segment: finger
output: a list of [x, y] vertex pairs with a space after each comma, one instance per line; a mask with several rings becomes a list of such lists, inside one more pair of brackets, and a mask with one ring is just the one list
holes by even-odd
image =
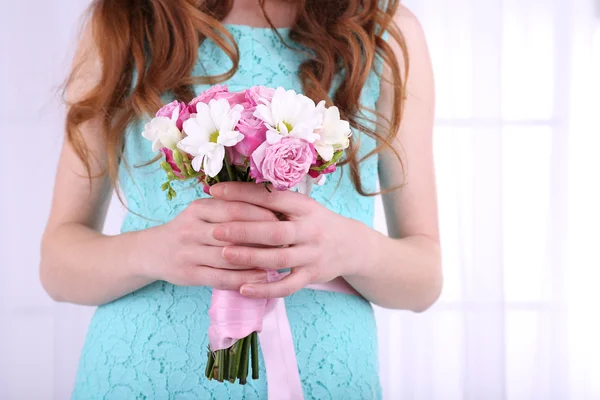
[[310, 238], [309, 228], [296, 222], [284, 221], [278, 222], [232, 222], [218, 225], [212, 229], [212, 236], [214, 240], [231, 243], [244, 244], [256, 244], [270, 246], [279, 246], [306, 243]]
[[307, 267], [293, 270], [291, 274], [276, 282], [266, 283], [252, 283], [242, 285], [239, 292], [244, 296], [251, 298], [277, 298], [286, 297], [302, 289], [306, 286], [311, 283], [311, 274]]
[[217, 269], [205, 266], [201, 267], [191, 267], [184, 269], [182, 281], [177, 283], [182, 286], [208, 286], [222, 290], [231, 290], [238, 291], [242, 285], [249, 283], [259, 283], [264, 282], [267, 278], [266, 271], [260, 270], [234, 271]]
[[310, 197], [289, 191], [278, 191], [272, 188], [268, 190], [265, 186], [251, 183], [233, 182], [228, 182], [215, 185], [211, 189], [211, 193], [215, 198], [230, 201], [238, 201], [252, 204], [290, 216], [302, 216], [307, 212], [311, 201]]
[[193, 248], [190, 252], [200, 253], [202, 249], [196, 249], [196, 247], [204, 248], [204, 246], [210, 246], [223, 247], [234, 244], [233, 243], [221, 241], [214, 238], [212, 231], [212, 225], [203, 221], [194, 221], [194, 222], [186, 224], [178, 229], [177, 233], [180, 237], [181, 243], [192, 247]]
[[304, 247], [298, 246], [283, 248], [257, 248], [241, 246], [224, 247], [222, 254], [227, 263], [242, 266], [246, 268], [262, 268], [278, 270], [283, 269], [292, 268], [304, 265], [311, 265], [314, 261], [313, 254]]
[[[204, 246], [210, 246], [222, 248], [236, 244], [236, 243], [217, 239], [213, 232], [215, 228], [221, 225], [217, 225], [209, 224], [203, 221], [197, 221], [196, 223], [190, 224], [180, 229], [178, 232], [181, 237], [181, 242], [187, 245], [191, 245], [194, 247], [192, 251], [201, 255], [203, 250], [194, 248], [197, 246], [204, 248]], [[247, 245], [253, 245], [253, 243], [243, 243]], [[254, 244], [257, 246], [263, 246], [259, 244]]]
[[201, 199], [193, 202], [189, 207], [193, 215], [197, 218], [204, 221], [212, 223], [220, 223], [234, 221], [245, 221], [249, 222], [260, 221], [279, 221], [273, 212], [264, 208], [245, 202], [217, 200], [218, 199]]
[[181, 260], [183, 265], [200, 266], [208, 266], [215, 269], [236, 270], [248, 270], [256, 268], [255, 266], [233, 263], [224, 258], [223, 251], [224, 247], [212, 246], [198, 246], [198, 248], [180, 255], [182, 258]]

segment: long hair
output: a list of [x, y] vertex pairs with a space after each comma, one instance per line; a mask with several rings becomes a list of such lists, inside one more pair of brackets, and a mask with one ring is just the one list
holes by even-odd
[[[182, 101], [190, 101], [194, 95], [192, 88], [193, 84], [216, 84], [227, 80], [235, 74], [239, 63], [239, 51], [234, 38], [221, 23], [232, 8], [233, 0], [95, 0], [90, 7], [92, 37], [103, 69], [97, 85], [84, 97], [70, 104], [66, 120], [67, 138], [84, 164], [91, 178], [90, 153], [81, 131], [82, 124], [93, 119], [102, 119], [102, 134], [107, 145], [108, 167], [102, 174], [109, 174], [113, 184], [117, 185], [118, 167], [122, 154], [123, 137], [127, 126], [137, 118], [146, 115], [153, 115], [162, 105], [161, 96], [169, 92]], [[341, 116], [349, 121], [352, 127], [378, 140], [378, 148], [359, 159], [357, 144], [353, 139], [343, 162], [349, 166], [353, 183], [360, 194], [369, 195], [363, 188], [358, 167], [360, 162], [378, 152], [385, 146], [390, 146], [401, 122], [408, 70], [408, 59], [405, 41], [393, 18], [399, 6], [399, 0], [387, 0], [383, 6], [381, 0], [297, 0], [297, 17], [288, 37], [309, 51], [310, 57], [300, 65], [297, 72], [302, 84], [304, 94], [316, 100], [326, 99], [340, 109]], [[378, 57], [390, 69], [394, 94], [393, 114], [386, 121], [385, 128], [377, 130], [365, 122], [364, 111], [377, 115], [374, 110], [363, 110], [360, 101], [361, 91]], [[200, 45], [205, 40], [212, 40], [232, 61], [232, 68], [220, 76], [192, 76]], [[404, 75], [391, 46], [382, 37], [385, 31], [398, 43], [404, 54]], [[340, 73], [343, 78], [333, 97], [329, 95], [335, 76]], [[66, 86], [76, 78], [78, 71], [75, 67], [67, 80]], [[265, 11], [264, 0], [258, 0], [271, 27], [275, 29]]]

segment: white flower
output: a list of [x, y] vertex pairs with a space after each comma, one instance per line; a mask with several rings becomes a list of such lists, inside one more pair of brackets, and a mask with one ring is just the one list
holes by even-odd
[[315, 104], [311, 99], [292, 90], [287, 91], [279, 86], [276, 90], [270, 103], [266, 104], [259, 104], [254, 114], [254, 116], [264, 121], [268, 128], [267, 135], [267, 143], [272, 144], [277, 142], [283, 137], [290, 136], [306, 140], [310, 143], [314, 143], [319, 138], [319, 134], [315, 132], [320, 128], [323, 116], [317, 109]]
[[299, 184], [298, 187], [298, 192], [305, 195], [310, 195], [314, 184], [321, 186], [325, 184], [327, 179], [326, 175], [320, 175], [316, 178], [312, 178], [308, 173]]
[[203, 170], [209, 177], [215, 177], [222, 170], [225, 153], [225, 147], [232, 147], [244, 139], [243, 135], [235, 129], [244, 107], [240, 104], [231, 107], [227, 99], [213, 100], [208, 103], [197, 103], [197, 114], [191, 116], [191, 118], [184, 122], [183, 129], [187, 136], [177, 145], [180, 149], [193, 156], [192, 165], [195, 171]]
[[178, 128], [176, 124], [179, 117], [179, 110], [175, 109], [171, 118], [165, 117], [156, 117], [146, 124], [141, 136], [152, 142], [152, 151], [156, 152], [165, 147], [171, 149], [175, 149], [178, 142], [182, 139], [183, 135], [181, 131]]
[[319, 131], [320, 137], [314, 144], [316, 150], [323, 160], [327, 162], [331, 160], [335, 152], [349, 148], [349, 139], [351, 135], [350, 125], [348, 121], [340, 119], [339, 109], [334, 106], [327, 108], [324, 107], [324, 103], [319, 103], [318, 108], [323, 113], [323, 118], [322, 129]]

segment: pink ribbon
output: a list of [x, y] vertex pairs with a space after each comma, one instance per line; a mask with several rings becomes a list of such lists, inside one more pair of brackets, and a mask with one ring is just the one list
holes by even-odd
[[[296, 357], [292, 335], [283, 298], [269, 299], [249, 299], [236, 292], [229, 291], [213, 290], [211, 306], [209, 312], [210, 321], [209, 334], [210, 346], [213, 351], [229, 348], [236, 341], [247, 336], [253, 332], [259, 332], [259, 338], [266, 370], [268, 389], [268, 399], [273, 400], [299, 400], [304, 398]], [[360, 296], [342, 277], [324, 284], [307, 285], [308, 289], [336, 292]], [[286, 276], [275, 271], [268, 271], [268, 282], [275, 282]]]

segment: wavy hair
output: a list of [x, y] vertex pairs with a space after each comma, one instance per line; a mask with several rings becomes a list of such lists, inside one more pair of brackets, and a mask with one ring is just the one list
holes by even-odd
[[[84, 164], [91, 179], [90, 152], [81, 131], [83, 123], [100, 118], [108, 156], [108, 167], [102, 174], [108, 174], [116, 186], [118, 181], [118, 164], [122, 157], [123, 137], [128, 124], [141, 116], [154, 114], [162, 105], [161, 96], [169, 92], [180, 100], [189, 101], [194, 97], [193, 84], [215, 84], [225, 82], [235, 74], [239, 64], [239, 50], [234, 39], [221, 22], [231, 10], [234, 0], [95, 0], [90, 7], [90, 22], [92, 37], [102, 65], [100, 80], [84, 97], [69, 104], [66, 122], [67, 138]], [[407, 48], [401, 32], [392, 19], [399, 6], [399, 0], [387, 0], [383, 6], [381, 0], [296, 0], [297, 17], [288, 37], [308, 51], [309, 58], [300, 65], [297, 72], [302, 84], [304, 94], [316, 100], [326, 99], [338, 107], [343, 118], [349, 120], [352, 127], [376, 139], [380, 145], [364, 157], [358, 158], [358, 144], [353, 139], [343, 163], [348, 165], [354, 185], [361, 195], [371, 195], [363, 189], [358, 167], [360, 162], [390, 145], [399, 127], [402, 117], [408, 70]], [[366, 123], [364, 111], [369, 111], [381, 118], [375, 111], [362, 109], [359, 96], [378, 57], [390, 68], [394, 95], [393, 113], [383, 128], [378, 130]], [[203, 40], [212, 40], [232, 61], [231, 69], [219, 76], [191, 76]], [[404, 56], [404, 74], [389, 43], [382, 37], [385, 32], [399, 44]], [[341, 73], [343, 78], [333, 97], [329, 96], [335, 76]], [[77, 66], [66, 81], [66, 88], [78, 76]], [[259, 0], [264, 15], [274, 31], [278, 33], [265, 11], [264, 0]]]

